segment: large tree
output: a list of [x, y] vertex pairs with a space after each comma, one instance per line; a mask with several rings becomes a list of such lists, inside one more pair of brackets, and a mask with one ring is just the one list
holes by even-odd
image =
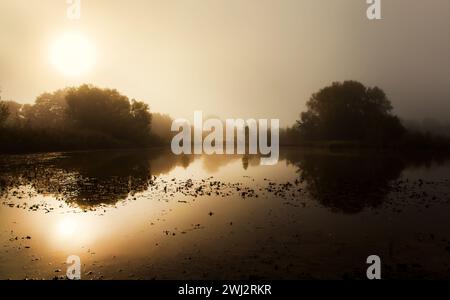
[[88, 85], [79, 86], [81, 87], [69, 89], [66, 96], [68, 118], [80, 129], [95, 131], [108, 135], [121, 140], [126, 140], [139, 143], [148, 142], [143, 139], [148, 139], [150, 135], [151, 119], [149, 108], [145, 103], [134, 100], [130, 101], [126, 96], [120, 94], [117, 90], [109, 89], [102, 89]]
[[392, 114], [392, 106], [384, 91], [377, 87], [366, 87], [361, 83], [354, 81], [345, 81], [341, 83], [336, 82], [329, 86], [312, 95], [310, 99], [307, 103], [307, 111], [302, 113], [300, 118], [297, 122], [298, 127], [303, 138], [310, 140], [339, 140], [372, 142], [377, 143], [384, 142], [388, 142], [401, 136], [405, 131], [398, 118]]

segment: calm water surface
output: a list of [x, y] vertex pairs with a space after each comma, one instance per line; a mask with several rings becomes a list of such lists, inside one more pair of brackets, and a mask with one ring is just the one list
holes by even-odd
[[382, 277], [387, 278], [450, 278], [450, 163], [444, 159], [429, 159], [370, 153], [325, 152], [291, 148], [282, 150], [280, 162], [274, 166], [260, 166], [258, 156], [175, 156], [164, 150], [102, 151], [75, 153], [56, 153], [0, 157], [0, 279], [49, 279], [65, 276], [67, 256], [78, 255], [82, 260], [82, 279], [320, 279], [365, 278], [367, 256], [375, 254], [382, 258]]

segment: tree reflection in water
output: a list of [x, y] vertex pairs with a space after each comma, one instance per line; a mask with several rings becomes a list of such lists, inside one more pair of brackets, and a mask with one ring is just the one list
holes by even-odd
[[387, 196], [406, 167], [414, 165], [429, 165], [433, 160], [441, 161], [446, 159], [439, 156], [431, 157], [423, 154], [407, 156], [393, 153], [355, 152], [332, 152], [323, 150], [297, 151], [285, 151], [284, 156], [288, 163], [295, 165], [302, 181], [306, 182], [309, 194], [321, 204], [336, 211], [350, 214], [357, 213], [368, 207], [374, 208], [379, 206], [386, 200]]
[[[197, 156], [191, 155], [177, 156], [168, 151], [160, 149], [147, 150], [105, 151], [68, 153], [62, 154], [40, 154], [24, 156], [8, 156], [0, 157], [0, 162], [3, 167], [0, 171], [0, 195], [23, 186], [31, 186], [37, 194], [48, 195], [83, 208], [94, 208], [100, 205], [113, 205], [135, 194], [146, 191], [158, 176], [168, 173], [176, 167], [188, 168], [195, 159], [201, 158], [201, 170], [200, 177], [218, 173], [221, 168], [235, 161], [239, 162], [243, 175], [251, 168], [259, 168], [260, 157], [253, 155], [237, 155]], [[413, 165], [428, 165], [437, 158], [424, 155], [410, 156], [380, 153], [335, 152], [292, 148], [281, 151], [281, 159], [286, 161], [288, 165], [294, 165], [301, 181], [306, 183], [307, 192], [313, 200], [336, 211], [350, 214], [359, 212], [368, 207], [378, 207], [385, 201], [390, 191], [396, 187], [396, 181], [406, 167]], [[293, 177], [288, 185], [281, 184], [267, 197], [280, 198], [283, 193], [292, 201], [297, 201], [300, 194], [287, 193], [289, 187], [294, 187], [299, 180]], [[253, 191], [251, 195], [258, 189], [254, 182], [249, 186], [240, 188]], [[201, 181], [202, 189], [212, 188], [211, 183]], [[176, 191], [184, 183], [172, 182]], [[243, 183], [237, 182], [226, 187], [236, 191], [235, 185]], [[268, 175], [272, 172], [270, 168], [265, 168]], [[277, 190], [284, 191], [284, 192], [277, 194]], [[224, 190], [223, 195], [230, 194]], [[292, 172], [285, 168], [284, 172]], [[220, 191], [214, 190], [213, 195]]]
[[75, 204], [83, 208], [97, 206], [102, 204], [113, 205], [119, 201], [124, 200], [129, 196], [146, 190], [154, 177], [168, 172], [177, 166], [187, 167], [192, 161], [194, 157], [166, 155], [166, 150], [150, 150], [80, 152], [68, 154], [17, 156], [15, 160], [8, 159], [0, 174], [3, 194], [15, 187], [28, 185], [34, 188], [38, 194], [51, 195], [66, 202]]

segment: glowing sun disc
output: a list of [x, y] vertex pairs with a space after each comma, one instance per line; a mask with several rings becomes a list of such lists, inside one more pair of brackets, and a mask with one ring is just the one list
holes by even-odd
[[52, 65], [58, 70], [64, 74], [70, 76], [75, 76], [80, 75], [88, 71], [94, 63], [94, 50], [91, 43], [83, 35], [79, 33], [70, 32], [65, 34], [56, 40], [52, 45], [50, 51], [50, 57]]

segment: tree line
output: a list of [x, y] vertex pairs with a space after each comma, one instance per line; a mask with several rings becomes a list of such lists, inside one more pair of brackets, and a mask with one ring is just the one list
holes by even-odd
[[[26, 152], [79, 150], [117, 148], [136, 148], [169, 145], [173, 135], [171, 131], [172, 120], [169, 116], [152, 112], [146, 103], [129, 98], [112, 89], [103, 89], [90, 85], [83, 85], [40, 95], [33, 104], [20, 104], [13, 101], [0, 101], [0, 152]], [[335, 82], [313, 94], [306, 104], [306, 111], [302, 112], [298, 121], [293, 126], [280, 130], [280, 145], [290, 146], [367, 147], [411, 149], [450, 149], [450, 139], [444, 136], [405, 127], [404, 123], [393, 113], [393, 107], [385, 92], [378, 87], [367, 87], [356, 81]]]
[[149, 106], [143, 102], [128, 98], [113, 89], [103, 89], [89, 85], [83, 85], [79, 87], [67, 88], [38, 96], [34, 103], [22, 105], [13, 101], [4, 101], [0, 103], [0, 152], [23, 152], [46, 151], [78, 150], [112, 148], [147, 147], [160, 143], [160, 139], [151, 132], [152, 117]]
[[403, 150], [420, 150], [429, 149], [436, 150], [440, 149], [445, 150], [450, 149], [450, 139], [442, 134], [436, 134], [430, 131], [418, 130], [408, 126], [397, 116], [393, 114], [393, 107], [385, 92], [378, 87], [367, 87], [356, 81], [346, 81], [342, 82], [335, 82], [313, 94], [306, 105], [307, 110], [301, 113], [299, 119], [296, 124], [283, 130], [280, 134], [280, 143], [286, 145], [304, 145], [334, 147], [356, 147], [397, 148]]

